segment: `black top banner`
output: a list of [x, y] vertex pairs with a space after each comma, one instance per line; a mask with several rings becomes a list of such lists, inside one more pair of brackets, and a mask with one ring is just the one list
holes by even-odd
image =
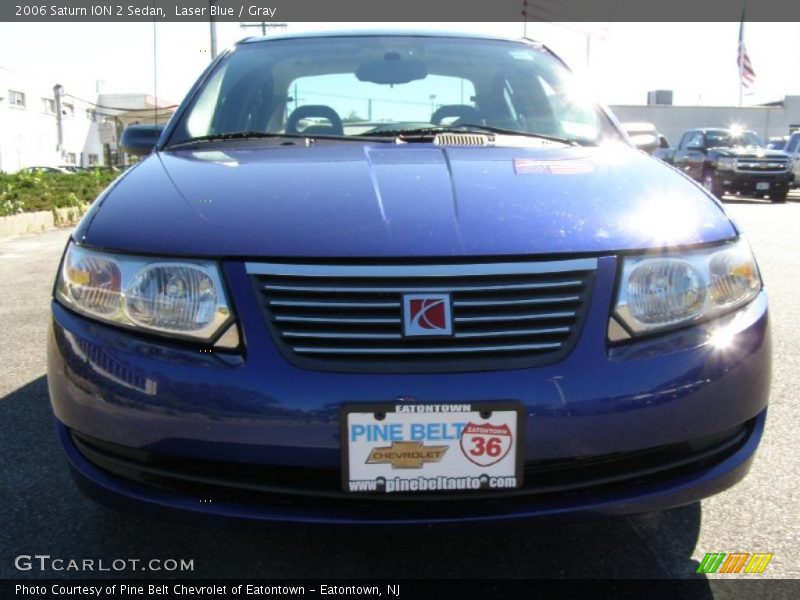
[[[15, 22], [93, 22], [206, 21], [323, 22], [510, 22], [527, 20], [531, 22], [663, 22], [687, 21], [700, 22], [738, 21], [742, 19], [743, 2], [728, 0], [495, 0], [488, 2], [471, 2], [460, 0], [120, 0], [55, 0], [35, 2], [30, 0], [4, 0], [0, 5], [0, 21]], [[800, 2], [783, 0], [758, 0], [746, 4], [746, 21], [800, 21]]]

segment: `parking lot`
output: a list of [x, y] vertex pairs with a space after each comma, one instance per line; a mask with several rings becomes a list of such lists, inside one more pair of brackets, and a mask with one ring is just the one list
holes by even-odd
[[450, 527], [352, 528], [293, 526], [238, 527], [219, 524], [186, 524], [120, 513], [85, 500], [72, 483], [53, 430], [45, 376], [45, 342], [49, 298], [55, 267], [69, 232], [65, 230], [0, 242], [0, 279], [2, 286], [0, 353], [0, 577], [92, 576], [88, 573], [17, 572], [13, 558], [19, 554], [44, 554], [66, 558], [175, 558], [194, 559], [194, 577], [452, 577], [632, 577], [677, 578], [692, 577], [705, 552], [772, 552], [775, 556], [762, 577], [800, 578], [800, 486], [800, 457], [797, 451], [800, 416], [800, 313], [796, 296], [800, 279], [800, 197], [796, 192], [784, 206], [760, 200], [730, 199], [726, 208], [747, 233], [759, 259], [771, 299], [774, 352], [773, 390], [766, 433], [750, 476], [735, 488], [698, 504], [659, 513], [617, 519], [575, 523], [521, 523]]

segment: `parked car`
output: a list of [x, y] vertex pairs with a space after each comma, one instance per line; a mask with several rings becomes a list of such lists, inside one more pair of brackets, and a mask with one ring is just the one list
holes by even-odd
[[62, 167], [44, 166], [33, 166], [22, 169], [21, 171], [27, 173], [56, 173], [67, 174], [70, 172]]
[[786, 145], [785, 151], [789, 157], [790, 163], [790, 167], [793, 177], [792, 185], [796, 187], [800, 186], [800, 131], [795, 131], [790, 137]]
[[744, 194], [762, 197], [768, 196], [772, 202], [785, 202], [792, 177], [788, 155], [781, 151], [768, 149], [755, 132], [736, 129], [700, 128], [686, 131], [673, 155], [674, 165], [698, 181], [715, 196], [721, 198], [725, 193]]
[[[747, 474], [764, 429], [770, 381], [770, 340], [767, 299], [753, 254], [738, 229], [708, 192], [668, 166], [634, 148], [611, 113], [579, 93], [562, 61], [539, 43], [454, 34], [289, 34], [245, 41], [220, 55], [194, 85], [167, 126], [132, 125], [120, 139], [127, 152], [145, 156], [101, 194], [68, 241], [55, 283], [47, 353], [48, 383], [60, 443], [84, 492], [119, 507], [265, 520], [352, 523], [449, 522], [518, 517], [625, 514], [688, 504], [731, 487]], [[341, 117], [362, 112], [372, 98], [370, 120], [396, 124], [345, 136]], [[297, 131], [300, 120], [314, 118], [314, 131]]]
[[778, 136], [769, 138], [766, 145], [767, 148], [777, 150], [785, 150], [787, 142], [788, 142], [789, 136]]
[[668, 164], [672, 165], [674, 161], [673, 159], [674, 155], [674, 149], [670, 147], [668, 139], [663, 134], [659, 134], [659, 146], [652, 154], [653, 157], [659, 159]]
[[643, 151], [649, 154], [653, 154], [660, 146], [662, 136], [658, 132], [656, 128], [652, 123], [642, 122], [630, 122], [628, 123], [623, 123], [622, 127], [632, 142]]

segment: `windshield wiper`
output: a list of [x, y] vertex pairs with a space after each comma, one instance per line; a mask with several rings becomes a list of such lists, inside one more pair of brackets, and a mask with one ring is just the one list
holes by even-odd
[[356, 136], [351, 136], [320, 134], [286, 133], [268, 132], [250, 130], [246, 131], [220, 133], [194, 137], [166, 146], [166, 148], [175, 148], [200, 143], [219, 141], [240, 140], [266, 138], [280, 138], [312, 140], [320, 139], [346, 141], [358, 140]]
[[502, 135], [511, 135], [536, 138], [572, 146], [577, 146], [581, 145], [578, 141], [571, 139], [532, 132], [528, 132], [485, 125], [464, 124], [463, 125], [437, 126], [414, 128], [407, 128], [389, 129], [365, 132], [354, 137], [397, 137], [401, 139], [406, 139], [416, 137], [430, 137], [440, 133], [492, 133]]

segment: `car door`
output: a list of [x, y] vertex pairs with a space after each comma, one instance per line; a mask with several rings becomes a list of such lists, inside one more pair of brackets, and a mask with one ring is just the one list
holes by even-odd
[[[684, 134], [673, 156], [674, 166], [684, 172], [696, 179], [700, 179], [702, 175], [702, 161], [705, 159], [704, 149], [705, 143], [705, 137], [702, 131], [696, 130], [690, 130]], [[698, 173], [697, 164], [701, 164], [699, 172]]]
[[677, 168], [683, 170], [683, 166], [685, 162], [686, 152], [686, 143], [693, 133], [690, 131], [684, 133], [680, 141], [676, 147], [673, 154], [673, 165]]
[[703, 173], [706, 157], [706, 138], [704, 132], [700, 131], [695, 131], [687, 138], [681, 169], [690, 176], [698, 181], [702, 180]]

